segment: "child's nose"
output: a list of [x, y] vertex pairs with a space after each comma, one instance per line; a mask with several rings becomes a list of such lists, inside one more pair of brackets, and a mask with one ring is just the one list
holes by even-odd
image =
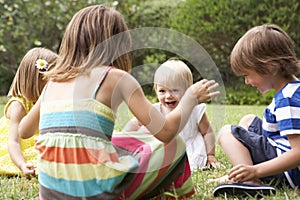
[[171, 97], [172, 96], [172, 92], [167, 92], [166, 95], [167, 97]]

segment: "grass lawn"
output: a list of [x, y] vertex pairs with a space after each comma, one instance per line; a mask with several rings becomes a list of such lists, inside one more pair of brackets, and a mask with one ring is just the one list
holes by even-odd
[[[38, 200], [38, 182], [36, 178], [29, 180], [24, 179], [26, 178], [20, 177], [8, 178], [4, 176], [0, 176], [0, 199], [11, 199], [18, 200], [22, 199], [26, 200], [31, 199]], [[207, 112], [216, 133], [219, 128], [225, 124], [237, 124], [239, 120], [243, 115], [251, 113], [261, 116], [263, 112], [264, 106], [224, 106], [208, 105]], [[227, 168], [223, 169], [215, 169], [195, 172], [193, 175], [194, 185], [195, 185], [196, 193], [191, 199], [199, 200], [200, 199], [213, 199], [212, 192], [214, 188], [217, 184], [208, 184], [206, 181], [211, 178], [219, 177], [225, 175], [227, 171], [232, 167], [225, 155], [222, 151], [219, 146], [216, 146], [216, 156], [219, 161]], [[263, 198], [265, 199], [279, 200], [283, 199], [288, 200], [300, 199], [300, 194], [297, 192], [287, 188], [281, 190], [277, 190], [276, 196], [269, 197], [267, 196]], [[0, 104], [0, 110], [3, 110], [4, 105], [3, 100]], [[217, 199], [238, 199], [236, 198], [222, 197]], [[245, 199], [256, 199], [254, 198], [242, 198]]]

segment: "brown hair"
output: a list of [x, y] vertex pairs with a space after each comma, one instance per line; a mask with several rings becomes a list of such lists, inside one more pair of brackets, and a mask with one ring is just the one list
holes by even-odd
[[281, 28], [276, 25], [272, 24], [264, 24], [266, 25], [257, 26], [251, 29], [244, 34], [239, 40], [234, 47], [231, 53], [230, 60], [231, 67], [236, 75], [242, 75], [248, 70], [253, 70], [257, 73], [263, 75], [270, 73], [274, 74], [280, 74], [284, 77], [287, 78], [293, 75], [297, 75], [300, 71], [300, 66], [299, 61], [296, 56], [294, 49], [294, 43], [292, 39]]
[[131, 37], [129, 33], [127, 25], [119, 13], [114, 9], [101, 5], [94, 5], [82, 9], [74, 15], [67, 27], [63, 37], [59, 53], [59, 57], [57, 64], [51, 72], [45, 74], [55, 81], [60, 81], [77, 77], [79, 72], [89, 72], [93, 67], [106, 66], [111, 65], [120, 69], [127, 71], [131, 70], [131, 60], [128, 53], [131, 47]]
[[36, 47], [28, 51], [22, 59], [18, 68], [15, 76], [11, 85], [9, 93], [8, 92], [8, 97], [14, 96], [15, 97], [23, 97], [30, 102], [35, 103], [39, 97], [41, 93], [42, 87], [41, 83], [44, 79], [43, 72], [36, 67], [36, 61], [39, 59], [43, 59], [48, 62], [47, 70], [51, 69], [56, 63], [57, 54], [50, 50], [45, 48]]

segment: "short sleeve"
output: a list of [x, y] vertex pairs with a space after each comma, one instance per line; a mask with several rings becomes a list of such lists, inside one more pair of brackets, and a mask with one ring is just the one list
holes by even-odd
[[196, 106], [195, 107], [192, 113], [192, 115], [196, 117], [196, 121], [199, 125], [201, 119], [202, 119], [204, 112], [205, 114], [206, 108], [206, 104], [204, 103], [202, 103]]
[[280, 135], [285, 136], [285, 135], [294, 134], [300, 134], [300, 104], [298, 99], [290, 98], [284, 98], [277, 102], [276, 103], [276, 108], [275, 112], [276, 120], [278, 124], [278, 127], [280, 131]]

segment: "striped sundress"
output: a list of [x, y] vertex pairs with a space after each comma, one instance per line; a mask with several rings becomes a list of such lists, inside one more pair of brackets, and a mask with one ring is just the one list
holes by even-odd
[[147, 199], [156, 196], [162, 196], [161, 199], [186, 199], [194, 194], [194, 189], [192, 181], [191, 172], [186, 153], [185, 151], [186, 147], [184, 141], [178, 136], [174, 138], [171, 142], [167, 144], [160, 141], [153, 136], [145, 132], [114, 132], [112, 138], [112, 143], [117, 146], [127, 150], [136, 158], [138, 158], [139, 164], [138, 168], [135, 172], [133, 181], [117, 199]]
[[110, 137], [114, 126], [113, 119], [113, 113], [109, 108], [95, 100], [89, 99], [73, 102], [69, 101], [49, 102], [43, 102], [41, 107], [40, 135], [36, 141], [36, 147], [39, 151], [38, 170], [39, 168], [40, 199], [81, 199], [84, 197], [90, 197], [90, 199], [112, 199], [118, 195], [115, 190], [120, 184], [123, 188], [127, 185], [123, 181], [127, 173], [135, 169], [139, 163], [131, 156], [124, 156], [120, 157], [110, 141]]
[[[103, 80], [109, 70], [108, 70], [97, 88], [91, 98], [78, 100], [66, 100], [46, 102], [41, 101], [40, 120], [40, 135], [36, 141], [36, 147], [39, 151], [39, 158], [38, 162], [40, 190], [40, 200], [65, 199], [71, 200], [84, 199], [134, 199], [152, 197], [161, 194], [164, 190], [172, 192], [177, 188], [175, 192], [179, 192], [180, 196], [190, 195], [194, 192], [191, 180], [190, 175], [184, 171], [190, 172], [186, 161], [185, 149], [184, 144], [181, 140], [175, 140], [167, 146], [157, 140], [139, 140], [146, 143], [135, 143], [140, 155], [127, 149], [114, 146], [111, 142], [111, 138], [114, 127], [114, 115], [112, 109], [94, 99]], [[153, 167], [153, 170], [146, 173], [141, 177], [139, 172], [149, 166]], [[132, 191], [138, 191], [137, 195]]]

